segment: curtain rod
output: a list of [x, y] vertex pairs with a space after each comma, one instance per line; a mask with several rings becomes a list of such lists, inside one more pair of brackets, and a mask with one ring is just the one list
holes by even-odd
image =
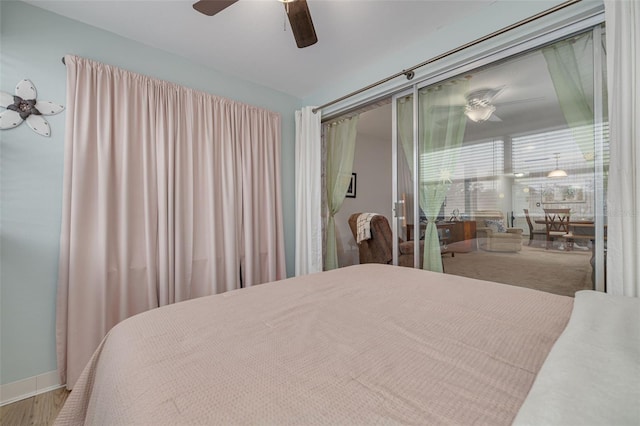
[[414, 70], [449, 56], [514, 29], [546, 16], [567, 7], [580, 2], [582, 0], [568, 0], [558, 5], [531, 16], [508, 26], [448, 51], [412, 67], [378, 81], [320, 106], [312, 109], [314, 115], [318, 111], [385, 83], [400, 76], [406, 76], [407, 80], [412, 80], [415, 74]]

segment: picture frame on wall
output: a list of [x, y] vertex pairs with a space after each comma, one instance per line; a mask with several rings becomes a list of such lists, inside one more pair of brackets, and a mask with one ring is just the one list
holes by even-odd
[[352, 173], [351, 179], [345, 196], [348, 198], [356, 198], [356, 187], [357, 177], [356, 173]]
[[581, 186], [569, 185], [549, 185], [542, 189], [542, 203], [585, 203], [585, 191]]

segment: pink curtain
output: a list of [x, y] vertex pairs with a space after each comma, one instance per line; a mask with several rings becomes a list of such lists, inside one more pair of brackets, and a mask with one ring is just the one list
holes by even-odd
[[81, 58], [68, 55], [65, 59], [67, 66], [67, 112], [62, 220], [57, 315], [58, 366], [62, 381], [71, 389], [85, 365], [109, 329], [125, 318], [167, 304], [284, 278], [285, 272], [280, 185], [280, 116], [275, 113]]

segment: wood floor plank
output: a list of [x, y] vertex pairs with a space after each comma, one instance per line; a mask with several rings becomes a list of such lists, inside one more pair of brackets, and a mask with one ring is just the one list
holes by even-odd
[[45, 426], [52, 425], [55, 419], [66, 400], [69, 393], [65, 388], [61, 388], [22, 400], [0, 407], [0, 425], [5, 426]]
[[55, 419], [65, 402], [69, 393], [65, 388], [60, 388], [34, 397], [32, 425], [41, 426], [45, 426], [52, 425]]
[[33, 419], [33, 406], [35, 397], [32, 397], [22, 400], [0, 407], [0, 424], [8, 426], [23, 426], [30, 425]]

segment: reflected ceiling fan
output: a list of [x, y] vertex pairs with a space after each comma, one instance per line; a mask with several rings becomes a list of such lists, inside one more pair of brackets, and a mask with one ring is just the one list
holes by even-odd
[[513, 101], [496, 103], [495, 100], [507, 86], [503, 85], [495, 88], [486, 88], [474, 90], [465, 95], [466, 104], [465, 105], [465, 114], [471, 121], [481, 123], [479, 122], [491, 121], [498, 122], [503, 121], [494, 113], [496, 110], [496, 106], [502, 106], [543, 100], [545, 97], [539, 97], [515, 100]]
[[[285, 10], [298, 48], [302, 48], [310, 46], [314, 44], [318, 41], [314, 27], [306, 0], [277, 0], [284, 3]], [[200, 0], [193, 4], [193, 8], [199, 12], [211, 17], [237, 2], [239, 0]]]
[[494, 114], [496, 108], [493, 101], [502, 91], [506, 86], [499, 86], [501, 87], [490, 89], [480, 89], [470, 92], [465, 95], [466, 102], [465, 109], [465, 115], [471, 120], [475, 122], [494, 121], [503, 121]]
[[[449, 114], [450, 107], [464, 107], [464, 112], [468, 119], [474, 122], [479, 123], [488, 121], [499, 122], [503, 120], [495, 114], [496, 107], [537, 101], [545, 99], [544, 97], [539, 97], [522, 99], [504, 102], [495, 102], [496, 98], [500, 95], [507, 86], [503, 85], [493, 88], [483, 88], [474, 90], [469, 92], [464, 95], [464, 103], [457, 103], [436, 107], [436, 113], [441, 114]], [[447, 119], [443, 118], [439, 123], [446, 123]]]

